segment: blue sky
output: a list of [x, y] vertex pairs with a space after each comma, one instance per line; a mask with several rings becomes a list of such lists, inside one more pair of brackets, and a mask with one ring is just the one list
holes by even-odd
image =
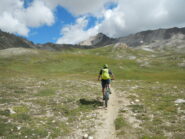
[[[68, 25], [73, 25], [78, 18], [82, 17], [81, 15], [77, 16], [74, 15], [69, 11], [65, 8], [61, 6], [57, 6], [54, 11], [55, 19], [55, 23], [51, 26], [49, 26], [45, 25], [38, 28], [29, 28], [31, 29], [29, 35], [28, 37], [27, 35], [27, 39], [32, 41], [35, 43], [43, 43], [50, 42], [55, 43], [59, 37], [60, 37], [64, 34], [60, 33], [61, 32], [61, 28], [62, 28]], [[85, 18], [88, 20], [88, 24], [85, 26], [84, 30], [87, 30], [94, 27], [97, 22], [99, 22], [99, 23], [103, 21], [103, 18], [101, 17], [98, 18], [90, 14]], [[113, 2], [109, 2], [104, 5], [105, 9], [113, 9], [117, 7], [117, 4]], [[33, 1], [31, 0], [24, 0], [25, 6], [26, 7]]]
[[28, 35], [27, 37], [28, 39], [36, 43], [43, 43], [50, 42], [55, 43], [57, 40], [61, 35], [60, 31], [63, 26], [70, 24], [74, 24], [76, 19], [76, 17], [74, 16], [66, 9], [60, 6], [57, 6], [54, 13], [55, 15], [55, 22], [54, 24], [50, 26], [44, 25], [38, 28], [31, 28], [29, 37]]
[[184, 19], [185, 7], [184, 9], [185, 1], [183, 0], [123, 0], [63, 0], [0, 0], [0, 30], [22, 36], [35, 43], [45, 43], [49, 42], [61, 44], [76, 44], [93, 36], [100, 32], [105, 34], [110, 37], [114, 38], [124, 36], [141, 31], [151, 29], [165, 28], [176, 27], [185, 27], [185, 17]]

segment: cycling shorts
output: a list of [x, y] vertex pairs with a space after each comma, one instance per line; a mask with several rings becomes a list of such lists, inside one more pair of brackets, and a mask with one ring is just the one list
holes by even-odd
[[111, 80], [110, 79], [104, 80], [102, 78], [101, 82], [102, 88], [105, 88], [106, 86], [106, 84], [110, 84]]

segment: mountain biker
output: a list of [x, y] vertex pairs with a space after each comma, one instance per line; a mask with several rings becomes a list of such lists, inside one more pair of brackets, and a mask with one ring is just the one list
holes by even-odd
[[[114, 76], [111, 70], [107, 68], [109, 67], [108, 66], [106, 63], [101, 70], [100, 70], [98, 78], [98, 82], [101, 78], [102, 91], [103, 99], [104, 101], [104, 95], [106, 86], [107, 84], [107, 86], [110, 90], [110, 85], [111, 79], [114, 79]], [[111, 94], [111, 91], [110, 92]]]

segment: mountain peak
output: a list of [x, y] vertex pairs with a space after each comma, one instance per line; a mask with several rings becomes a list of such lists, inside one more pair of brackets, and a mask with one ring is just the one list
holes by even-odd
[[102, 46], [110, 44], [116, 41], [114, 40], [116, 39], [110, 38], [104, 34], [102, 33], [98, 33], [97, 35], [93, 36], [86, 40], [79, 43], [80, 45], [93, 46]]
[[101, 33], [99, 33], [95, 36], [101, 36], [108, 37], [108, 36], [100, 32]]

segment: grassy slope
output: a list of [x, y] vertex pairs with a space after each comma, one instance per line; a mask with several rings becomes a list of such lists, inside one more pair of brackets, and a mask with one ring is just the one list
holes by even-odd
[[[79, 124], [79, 121], [89, 121], [94, 118], [88, 119], [88, 112], [93, 111], [96, 107], [101, 104], [96, 98], [100, 96], [100, 85], [96, 81], [99, 70], [104, 63], [106, 63], [110, 66], [116, 77], [117, 81], [115, 88], [122, 91], [131, 87], [139, 84], [136, 80], [141, 81], [140, 86], [144, 88], [142, 91], [139, 89], [130, 93], [136, 93], [142, 101], [142, 105], [146, 106], [152, 112], [149, 114], [155, 113], [159, 111], [163, 111], [161, 115], [155, 117], [161, 120], [164, 118], [169, 122], [165, 117], [166, 114], [163, 108], [169, 105], [169, 110], [174, 111], [169, 115], [173, 117], [178, 114], [173, 112], [177, 109], [172, 102], [177, 98], [185, 98], [184, 94], [179, 94], [180, 91], [184, 91], [183, 85], [185, 82], [185, 69], [177, 66], [177, 63], [181, 62], [185, 57], [184, 55], [170, 52], [162, 53], [148, 52], [140, 50], [127, 49], [121, 48], [115, 50], [112, 46], [90, 50], [84, 50], [74, 49], [63, 52], [55, 52], [39, 51], [39, 54], [16, 56], [5, 58], [0, 57], [0, 105], [3, 105], [0, 109], [0, 136], [12, 137], [17, 138], [23, 137], [34, 138], [50, 136], [52, 137], [65, 136], [71, 135], [74, 129], [83, 129], [84, 127], [84, 132], [92, 126], [93, 122], [89, 122], [88, 124]], [[153, 125], [153, 123], [146, 120], [142, 124], [143, 129], [140, 135], [136, 132], [135, 134], [142, 138], [148, 138], [157, 136], [158, 132], [153, 129], [145, 133], [144, 130]], [[163, 94], [160, 99], [160, 103], [155, 103], [158, 98], [152, 97], [156, 94], [163, 88], [162, 92]], [[171, 95], [169, 91], [173, 85], [178, 87], [178, 92]], [[9, 108], [13, 109], [15, 113], [11, 115]], [[131, 80], [131, 84], [127, 84], [126, 80]], [[149, 105], [151, 99], [154, 99], [151, 106]], [[160, 83], [160, 87], [155, 83], [156, 81]], [[152, 86], [158, 88], [151, 90]], [[121, 133], [122, 128], [119, 128], [119, 133]], [[185, 134], [180, 132], [179, 136]], [[180, 108], [184, 110], [184, 105]], [[165, 126], [164, 131], [168, 130]], [[166, 135], [161, 133], [162, 137]], [[118, 124], [120, 118], [118, 116]], [[134, 56], [136, 58], [129, 58]], [[127, 88], [123, 85], [126, 84]], [[80, 126], [77, 128], [76, 125]], [[144, 65], [143, 63], [148, 63]]]

